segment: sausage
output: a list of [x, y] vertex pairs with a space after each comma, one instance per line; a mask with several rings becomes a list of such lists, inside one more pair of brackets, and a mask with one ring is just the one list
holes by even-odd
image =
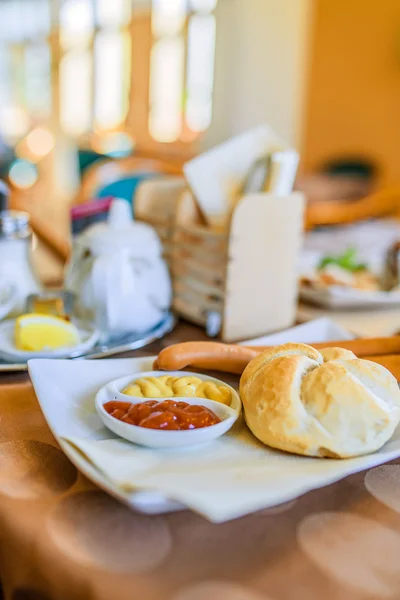
[[375, 362], [387, 368], [399, 382], [400, 380], [400, 355], [382, 355], [380, 356], [372, 356], [368, 357], [368, 360]]
[[[154, 364], [155, 369], [176, 371], [189, 367], [219, 371], [236, 374], [241, 374], [247, 365], [253, 358], [272, 346], [251, 347], [213, 342], [185, 342], [170, 346], [161, 351]], [[384, 338], [370, 338], [317, 343], [310, 345], [317, 349], [332, 347], [340, 347], [351, 351], [359, 357], [364, 358], [400, 353], [400, 336]]]
[[361, 358], [365, 358], [374, 355], [378, 356], [381, 355], [395, 354], [400, 353], [400, 336], [392, 336], [394, 337], [378, 338], [362, 338], [350, 340], [327, 342], [311, 344], [314, 348], [319, 349], [330, 347], [338, 347], [349, 350]]
[[226, 344], [215, 342], [185, 342], [173, 345], [162, 350], [158, 356], [154, 364], [155, 369], [175, 371], [190, 367], [208, 370], [213, 370], [236, 374], [241, 374], [249, 362], [260, 353], [259, 349], [242, 346]]

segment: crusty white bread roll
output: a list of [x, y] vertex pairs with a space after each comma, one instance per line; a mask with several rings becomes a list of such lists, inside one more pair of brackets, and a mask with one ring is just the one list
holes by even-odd
[[374, 452], [384, 445], [391, 437], [400, 420], [400, 391], [396, 380], [386, 368], [367, 360], [359, 359], [350, 351], [339, 348], [329, 348], [319, 351], [305, 344], [292, 343], [275, 347], [254, 358], [245, 369], [240, 381], [240, 391], [247, 424], [255, 436], [262, 442], [272, 447], [292, 453], [317, 457], [346, 458]]

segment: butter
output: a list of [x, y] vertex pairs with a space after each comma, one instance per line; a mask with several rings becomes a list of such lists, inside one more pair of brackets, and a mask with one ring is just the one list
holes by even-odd
[[45, 350], [52, 350], [60, 348], [76, 346], [80, 341], [79, 333], [75, 325], [57, 317], [49, 315], [31, 313], [17, 317], [15, 328], [15, 344], [17, 349], [24, 351], [39, 352]]

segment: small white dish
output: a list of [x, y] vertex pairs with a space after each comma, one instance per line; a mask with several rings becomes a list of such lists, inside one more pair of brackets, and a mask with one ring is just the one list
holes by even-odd
[[[139, 445], [156, 448], [166, 448], [179, 447], [200, 444], [213, 440], [223, 435], [231, 428], [238, 418], [242, 407], [240, 398], [237, 392], [223, 381], [202, 374], [178, 371], [174, 372], [156, 371], [150, 371], [120, 378], [105, 385], [97, 393], [95, 402], [97, 413], [106, 427], [122, 438]], [[111, 416], [104, 408], [104, 404], [110, 401], [122, 401], [137, 404], [150, 400], [162, 401], [169, 398], [137, 398], [124, 394], [120, 391], [137, 379], [150, 376], [159, 377], [167, 374], [173, 376], [194, 376], [204, 381], [211, 381], [225, 386], [230, 390], [232, 398], [231, 404], [229, 407], [217, 401], [193, 397], [175, 397], [176, 401], [183, 401], [193, 405], [201, 405], [210, 409], [221, 419], [220, 423], [207, 427], [192, 430], [174, 431], [162, 431], [150, 429], [125, 423]]]
[[0, 358], [12, 362], [25, 362], [33, 358], [72, 358], [80, 356], [94, 347], [98, 340], [100, 334], [96, 329], [92, 328], [88, 325], [83, 325], [79, 323], [75, 323], [79, 332], [81, 341], [78, 345], [57, 349], [37, 352], [27, 351], [23, 351], [16, 348], [14, 339], [15, 331], [15, 327], [16, 319], [4, 321], [0, 326]]
[[392, 291], [367, 291], [335, 285], [326, 288], [316, 285], [310, 286], [300, 285], [299, 294], [301, 300], [321, 307], [333, 309], [344, 309], [369, 308], [373, 307], [377, 308], [381, 308], [400, 305], [400, 291], [396, 289]]

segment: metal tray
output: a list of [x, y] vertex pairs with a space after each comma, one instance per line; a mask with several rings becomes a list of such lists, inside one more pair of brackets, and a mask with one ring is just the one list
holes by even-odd
[[[121, 353], [138, 349], [146, 346], [168, 334], [174, 327], [176, 323], [176, 318], [170, 311], [161, 322], [156, 327], [144, 334], [139, 334], [131, 333], [121, 338], [112, 341], [106, 344], [98, 344], [86, 354], [70, 360], [97, 359], [111, 357]], [[0, 373], [5, 372], [16, 372], [27, 371], [27, 362], [18, 363], [8, 362], [0, 359]]]

